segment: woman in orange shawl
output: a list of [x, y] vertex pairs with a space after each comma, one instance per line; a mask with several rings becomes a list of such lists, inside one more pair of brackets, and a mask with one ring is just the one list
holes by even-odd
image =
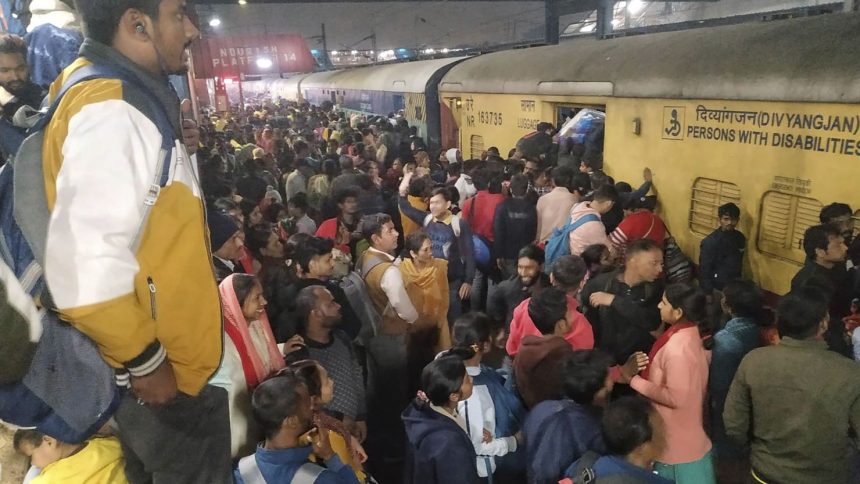
[[[447, 261], [433, 257], [431, 240], [424, 231], [417, 231], [406, 237], [404, 256], [400, 269], [405, 288], [413, 305], [419, 314], [419, 319], [415, 322], [412, 333], [428, 332], [427, 350], [434, 354], [451, 347], [450, 331], [447, 316], [449, 302], [448, 298]], [[432, 356], [427, 362], [432, 361]]]

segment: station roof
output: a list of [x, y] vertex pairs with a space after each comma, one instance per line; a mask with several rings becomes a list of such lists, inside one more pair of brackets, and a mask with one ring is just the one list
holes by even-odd
[[442, 79], [439, 91], [471, 93], [590, 95], [625, 97], [760, 100], [850, 103], [860, 102], [860, 13], [845, 13], [763, 23], [754, 23], [627, 37], [607, 40], [579, 39], [558, 45], [492, 53], [472, 58], [453, 67]]
[[360, 90], [406, 92], [413, 93], [425, 93], [428, 81], [439, 69], [462, 60], [467, 57], [448, 58], [391, 64], [321, 72], [309, 75], [301, 80], [301, 89], [312, 88], [355, 89]]

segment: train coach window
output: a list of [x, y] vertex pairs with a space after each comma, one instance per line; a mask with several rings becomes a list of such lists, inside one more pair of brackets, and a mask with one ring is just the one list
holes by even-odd
[[484, 141], [482, 136], [478, 135], [472, 135], [470, 138], [470, 159], [480, 159], [482, 154], [484, 150]]
[[719, 224], [719, 218], [717, 212], [719, 206], [730, 202], [738, 204], [740, 200], [740, 188], [734, 183], [715, 179], [699, 177], [693, 183], [689, 220], [689, 226], [692, 232], [704, 236], [710, 234]]
[[762, 198], [760, 223], [757, 239], [757, 246], [760, 251], [780, 259], [801, 265], [806, 258], [802, 246], [803, 235], [808, 228], [819, 223], [819, 214], [823, 204], [816, 199], [810, 198], [774, 191], [767, 191]]

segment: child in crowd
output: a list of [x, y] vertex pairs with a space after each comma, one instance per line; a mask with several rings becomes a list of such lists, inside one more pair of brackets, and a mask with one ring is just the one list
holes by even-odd
[[128, 482], [125, 475], [123, 454], [119, 441], [114, 437], [97, 437], [80, 444], [74, 444], [63, 442], [32, 429], [20, 429], [14, 434], [13, 443], [16, 450], [30, 458], [32, 465], [40, 469], [40, 473], [29, 483], [36, 484], [123, 484]]
[[[298, 376], [308, 389], [314, 414], [314, 423], [319, 430], [327, 433], [332, 448], [342, 461], [353, 469], [359, 482], [367, 482], [368, 477], [364, 471], [362, 465], [367, 459], [367, 454], [358, 440], [351, 434], [342, 421], [335, 418], [325, 413], [324, 407], [332, 401], [334, 393], [334, 380], [330, 378], [325, 368], [317, 362], [310, 360], [302, 360], [291, 364], [288, 369]], [[322, 457], [313, 454], [311, 460], [318, 463], [322, 463]]]
[[[344, 463], [332, 448], [328, 432], [321, 432], [315, 427], [312, 400], [307, 386], [292, 372], [287, 371], [263, 382], [254, 392], [252, 399], [253, 413], [255, 420], [265, 435], [265, 440], [258, 445], [255, 453], [240, 460], [238, 468], [234, 473], [235, 484], [267, 483], [274, 484], [297, 482], [323, 484], [360, 484], [353, 469]], [[311, 453], [324, 460], [325, 468], [310, 461]]]

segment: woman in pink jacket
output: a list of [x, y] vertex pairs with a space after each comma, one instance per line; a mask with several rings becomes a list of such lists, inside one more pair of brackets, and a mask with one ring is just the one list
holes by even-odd
[[696, 321], [706, 321], [705, 309], [706, 305], [705, 295], [695, 287], [685, 284], [674, 284], [667, 287], [659, 307], [662, 320], [669, 326], [657, 340], [648, 356], [649, 366], [638, 375], [626, 367], [622, 371], [622, 379], [629, 378], [630, 386], [642, 395], [650, 400], [665, 422], [667, 446], [655, 466], [656, 473], [679, 484], [715, 484], [710, 442], [703, 428], [703, 406], [708, 380], [710, 333], [707, 327], [702, 326]]

